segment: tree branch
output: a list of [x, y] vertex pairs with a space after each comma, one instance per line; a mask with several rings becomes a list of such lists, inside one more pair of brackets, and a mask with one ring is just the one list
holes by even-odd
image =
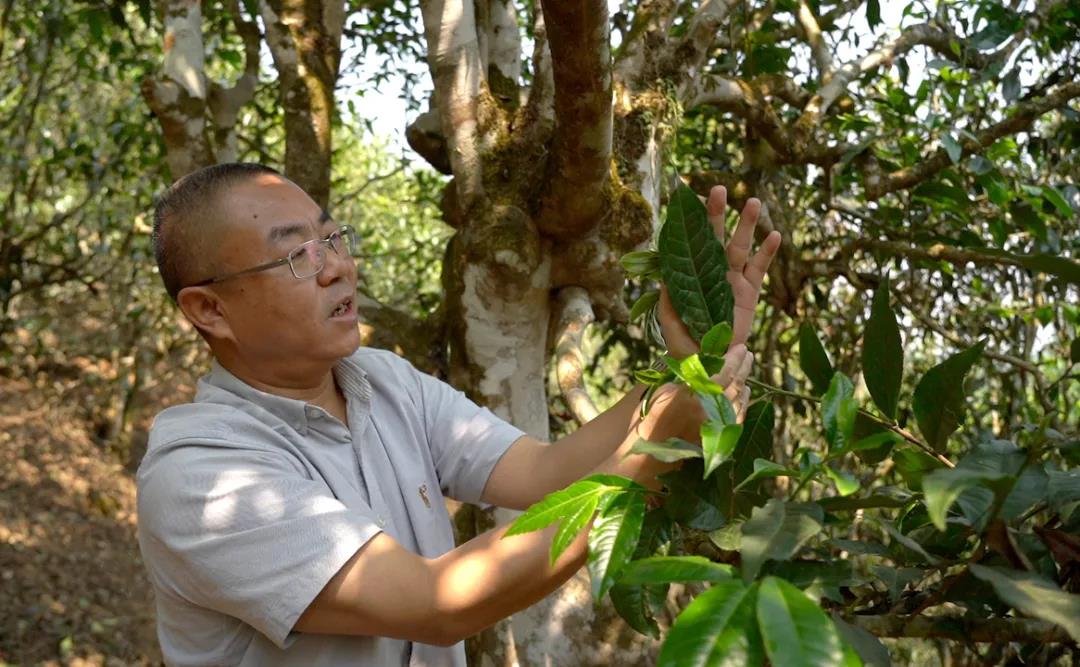
[[169, 0], [163, 3], [164, 26], [163, 63], [161, 76], [148, 76], [142, 82], [141, 91], [145, 100], [161, 124], [166, 151], [166, 158], [173, 178], [177, 179], [199, 168], [216, 162], [207, 127], [205, 110], [207, 91], [204, 64], [202, 32], [202, 18], [200, 4], [182, 0]]
[[679, 98], [684, 100], [694, 80], [698, 78], [709, 56], [711, 47], [715, 42], [717, 34], [737, 0], [704, 0], [689, 22], [685, 35], [681, 41], [676, 44], [674, 49], [666, 53], [660, 68], [661, 73], [677, 72], [678, 76], [673, 78], [678, 82]]
[[[919, 45], [928, 46], [944, 57], [976, 69], [988, 66], [994, 56], [981, 53], [956, 36], [950, 29], [944, 29], [929, 23], [922, 23], [904, 29], [897, 38], [870, 52], [857, 61], [850, 62], [839, 68], [831, 79], [807, 104], [795, 126], [795, 134], [803, 144], [834, 102], [858, 76], [877, 69], [883, 65], [890, 66], [894, 60]], [[952, 46], [954, 42], [960, 45], [960, 56], [953, 52]]]
[[854, 615], [843, 618], [848, 622], [879, 637], [941, 638], [962, 641], [970, 641], [982, 643], [1033, 642], [1050, 642], [1071, 643], [1072, 639], [1064, 629], [1050, 622], [1024, 618], [1003, 618], [973, 619], [956, 616], [939, 617], [925, 616], [912, 617], [881, 615]]
[[542, 5], [553, 69], [556, 126], [551, 158], [548, 165], [549, 185], [541, 204], [538, 224], [546, 234], [563, 239], [578, 237], [598, 223], [606, 206], [602, 193], [610, 179], [613, 121], [612, 82], [609, 43], [609, 20], [606, 0], [584, 0], [580, 2], [547, 2]]
[[615, 61], [615, 78], [635, 91], [640, 81], [655, 78], [655, 73], [648, 68], [651, 53], [658, 45], [663, 43], [676, 17], [680, 3], [675, 0], [641, 0], [636, 7], [631, 25], [625, 33]]
[[234, 129], [239, 111], [253, 99], [258, 81], [259, 57], [261, 34], [255, 19], [245, 20], [241, 12], [239, 0], [232, 0], [225, 4], [233, 20], [234, 28], [244, 43], [245, 65], [243, 72], [232, 87], [225, 87], [215, 82], [211, 82], [208, 104], [213, 122], [215, 157], [218, 162], [231, 162], [237, 159], [237, 137]]
[[[513, 0], [476, 0], [479, 19], [478, 31], [481, 42], [480, 52], [489, 87], [493, 95], [504, 104], [514, 109], [519, 105], [518, 86], [521, 74], [521, 39]], [[479, 11], [483, 7], [483, 14]]]
[[802, 32], [810, 48], [818, 70], [819, 81], [824, 85], [828, 83], [832, 76], [833, 68], [831, 52], [823, 37], [822, 31], [812, 10], [805, 0], [800, 0], [797, 15], [798, 22]]
[[585, 424], [598, 416], [599, 412], [590, 397], [584, 383], [584, 370], [585, 356], [582, 350], [583, 335], [588, 325], [595, 319], [588, 293], [583, 287], [570, 286], [560, 289], [557, 295], [555, 312], [557, 319], [555, 335], [555, 348], [556, 376], [561, 393], [569, 409], [579, 424]]
[[524, 111], [526, 118], [525, 123], [516, 123], [517, 126], [529, 126], [529, 119], [537, 119], [544, 135], [554, 124], [554, 95], [555, 85], [553, 75], [551, 57], [542, 8], [537, 5], [533, 19], [534, 48], [532, 61], [533, 65], [533, 78]]
[[479, 141], [479, 106], [483, 76], [472, 0], [427, 0], [421, 3], [429, 65], [435, 89], [438, 114], [457, 191], [459, 206], [462, 212], [470, 210], [483, 196], [483, 172]]
[[[1080, 82], [1074, 81], [1063, 85], [1047, 96], [1016, 105], [1011, 116], [976, 133], [974, 137], [959, 137], [963, 149], [961, 157], [979, 153], [1003, 137], [1015, 134], [1028, 128], [1042, 115], [1054, 109], [1064, 107], [1072, 100], [1080, 96]], [[867, 201], [873, 201], [890, 192], [912, 187], [926, 180], [953, 163], [945, 148], [940, 148], [931, 155], [917, 164], [879, 177], [867, 178], [865, 184]]]
[[341, 51], [341, 39], [344, 23], [344, 8], [341, 0], [326, 0], [302, 3], [295, 0], [261, 0], [261, 12], [266, 31], [266, 39], [280, 78], [279, 91], [285, 118], [286, 141], [285, 174], [300, 186], [321, 206], [326, 206], [329, 200], [332, 147], [332, 119], [334, 111], [334, 90], [338, 75]]

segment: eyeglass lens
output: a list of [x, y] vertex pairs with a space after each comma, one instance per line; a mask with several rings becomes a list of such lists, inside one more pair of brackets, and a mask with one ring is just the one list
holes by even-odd
[[289, 256], [290, 264], [294, 275], [298, 278], [304, 278], [312, 276], [320, 272], [325, 265], [327, 241], [337, 254], [348, 256], [352, 254], [354, 243], [353, 233], [349, 230], [339, 230], [330, 235], [327, 240], [313, 240], [305, 243], [295, 249]]

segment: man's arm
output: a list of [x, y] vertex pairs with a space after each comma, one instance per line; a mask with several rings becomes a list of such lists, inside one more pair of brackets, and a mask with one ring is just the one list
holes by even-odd
[[[569, 579], [584, 564], [587, 552], [586, 532], [581, 533], [553, 565], [548, 558], [556, 525], [543, 530], [504, 538], [507, 527], [490, 530], [436, 559], [426, 559], [405, 549], [384, 532], [374, 537], [341, 568], [298, 620], [294, 629], [305, 633], [385, 636], [438, 645], [451, 645], [542, 599]], [[643, 481], [653, 479], [662, 465], [650, 457], [636, 456], [609, 460], [595, 471], [619, 474]]]

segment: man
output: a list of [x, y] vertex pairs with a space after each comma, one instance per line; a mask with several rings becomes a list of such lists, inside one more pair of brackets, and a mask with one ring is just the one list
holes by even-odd
[[[229, 163], [204, 169], [176, 182], [159, 202], [155, 217], [155, 250], [165, 289], [212, 348], [213, 371], [200, 381], [194, 403], [168, 408], [157, 417], [138, 477], [139, 543], [155, 589], [160, 639], [166, 662], [175, 665], [464, 665], [462, 639], [541, 599], [570, 577], [585, 561], [586, 543], [580, 537], [553, 566], [547, 557], [554, 529], [508, 538], [498, 528], [455, 548], [443, 497], [520, 509], [594, 471], [621, 474], [655, 487], [656, 475], [671, 468], [648, 457], [623, 455], [637, 438], [695, 437], [703, 415], [696, 400], [674, 387], [663, 388], [645, 420], [638, 419], [639, 389], [569, 437], [550, 445], [537, 441], [390, 353], [358, 347], [352, 231], [334, 221], [294, 184], [264, 166]], [[760, 204], [749, 203], [729, 248], [737, 304], [734, 341], [719, 380], [736, 399], [752, 363], [745, 345], [761, 280], [780, 242], [774, 233], [751, 258], [749, 250]], [[662, 312], [664, 331], [672, 354], [689, 354], [696, 347], [665, 298]], [[709, 212], [721, 231], [725, 195], [721, 187], [710, 195]]]

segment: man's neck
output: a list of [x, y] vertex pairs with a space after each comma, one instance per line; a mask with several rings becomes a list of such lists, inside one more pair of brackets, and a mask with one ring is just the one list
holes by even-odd
[[258, 373], [240, 360], [234, 358], [226, 359], [219, 356], [218, 361], [223, 367], [243, 382], [263, 392], [302, 401], [322, 408], [345, 423], [345, 403], [344, 396], [337, 384], [332, 368], [303, 375], [278, 376], [264, 372]]

